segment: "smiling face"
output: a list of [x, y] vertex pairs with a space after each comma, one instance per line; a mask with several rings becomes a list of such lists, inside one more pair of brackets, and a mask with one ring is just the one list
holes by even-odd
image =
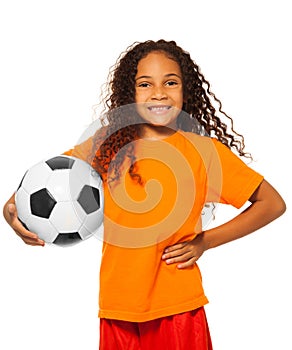
[[176, 129], [176, 119], [183, 106], [183, 91], [182, 76], [180, 68], [177, 62], [167, 57], [165, 53], [159, 52], [152, 52], [139, 61], [137, 68], [135, 91], [135, 100], [137, 104], [137, 109], [140, 116], [145, 120], [147, 128], [159, 132], [163, 129]]

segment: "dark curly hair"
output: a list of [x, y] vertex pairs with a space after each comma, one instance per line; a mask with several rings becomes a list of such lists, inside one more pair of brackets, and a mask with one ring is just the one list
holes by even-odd
[[[233, 120], [223, 111], [221, 102], [210, 89], [210, 85], [201, 72], [199, 67], [192, 59], [190, 54], [177, 45], [175, 41], [160, 40], [156, 41], [149, 40], [144, 42], [136, 42], [130, 46], [121, 54], [116, 63], [110, 70], [107, 83], [105, 86], [102, 98], [105, 113], [103, 113], [101, 118], [103, 133], [100, 129], [94, 137], [93, 153], [91, 162], [94, 168], [103, 175], [107, 173], [110, 164], [113, 171], [112, 180], [120, 177], [119, 167], [127, 156], [131, 159], [131, 165], [128, 171], [131, 177], [141, 183], [142, 180], [136, 169], [132, 141], [139, 139], [139, 125], [136, 121], [139, 117], [135, 111], [123, 113], [119, 107], [135, 104], [135, 79], [137, 72], [137, 67], [140, 60], [152, 52], [161, 52], [171, 59], [177, 62], [180, 67], [182, 74], [184, 104], [182, 108], [184, 112], [178, 116], [177, 123], [180, 129], [215, 137], [229, 148], [233, 148], [239, 155], [251, 158], [250, 154], [244, 152], [244, 137], [233, 130]], [[226, 119], [226, 124], [221, 120], [218, 115]]]

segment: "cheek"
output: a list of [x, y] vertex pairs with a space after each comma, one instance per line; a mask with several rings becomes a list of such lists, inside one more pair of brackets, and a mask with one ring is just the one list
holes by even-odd
[[140, 102], [145, 102], [145, 100], [147, 99], [147, 95], [148, 96], [146, 91], [140, 92], [142, 91], [137, 91], [136, 89], [135, 94], [135, 102], [139, 103]]
[[138, 114], [143, 120], [147, 120], [147, 113], [145, 111], [145, 107], [142, 103], [141, 105], [141, 101], [138, 101], [136, 98], [136, 110]]
[[181, 92], [179, 92], [173, 96], [173, 98], [176, 102], [177, 106], [178, 107], [182, 108], [184, 101], [183, 93]]
[[135, 89], [135, 102], [139, 102], [141, 100], [141, 96], [140, 98], [141, 94]]

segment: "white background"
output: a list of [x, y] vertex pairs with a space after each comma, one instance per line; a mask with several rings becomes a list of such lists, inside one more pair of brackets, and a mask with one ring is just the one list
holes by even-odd
[[[291, 25], [289, 1], [219, 1], [128, 1], [68, 0], [32, 1], [11, 0], [2, 2], [0, 7], [1, 59], [0, 71], [1, 167], [0, 198], [2, 206], [16, 188], [25, 170], [41, 159], [58, 154], [74, 145], [92, 119], [92, 107], [98, 100], [101, 85], [105, 82], [109, 68], [126, 47], [136, 41], [162, 38], [175, 41], [192, 55], [211, 84], [213, 90], [222, 101], [224, 109], [235, 120], [235, 129], [244, 134], [247, 148], [257, 161], [251, 165], [277, 188], [287, 202], [288, 209], [284, 216], [251, 236], [207, 252], [200, 261], [205, 287], [210, 303], [206, 308], [215, 350], [292, 349], [291, 330], [291, 244], [290, 231], [291, 178], [288, 168], [291, 157], [290, 131], [288, 125], [291, 114]], [[25, 246], [1, 217], [0, 244], [0, 348], [7, 350], [22, 348], [33, 350], [97, 349], [98, 343], [97, 295], [101, 242], [93, 238], [74, 248], [37, 248]], [[217, 224], [238, 212], [230, 208], [219, 208], [216, 214]]]

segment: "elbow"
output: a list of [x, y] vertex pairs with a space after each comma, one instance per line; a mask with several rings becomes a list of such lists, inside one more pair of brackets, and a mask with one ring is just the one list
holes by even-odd
[[286, 205], [284, 200], [277, 190], [274, 189], [265, 179], [259, 189], [262, 192], [259, 192], [259, 199], [261, 199], [265, 201], [267, 206], [267, 210], [271, 213], [272, 220], [276, 219], [285, 213], [286, 209]]
[[275, 217], [275, 219], [279, 217], [285, 213], [286, 209], [286, 204], [282, 197], [281, 197], [274, 201], [273, 205], [273, 209]]
[[286, 210], [287, 209], [286, 204], [282, 198], [282, 203], [281, 207], [279, 211], [280, 211], [280, 215], [284, 214]]

